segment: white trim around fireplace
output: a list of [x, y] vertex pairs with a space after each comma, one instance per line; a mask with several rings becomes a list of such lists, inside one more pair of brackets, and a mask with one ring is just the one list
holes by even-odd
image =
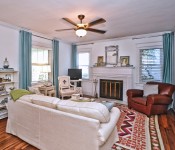
[[[127, 90], [132, 88], [133, 86], [133, 69], [135, 68], [131, 67], [93, 67], [91, 68], [92, 80], [96, 79], [98, 81], [97, 86], [97, 93], [99, 97], [99, 85], [100, 79], [117, 80], [122, 80], [123, 82], [123, 101], [119, 101], [122, 103], [127, 104], [127, 99], [126, 92]], [[95, 90], [95, 86], [93, 84], [93, 91]]]

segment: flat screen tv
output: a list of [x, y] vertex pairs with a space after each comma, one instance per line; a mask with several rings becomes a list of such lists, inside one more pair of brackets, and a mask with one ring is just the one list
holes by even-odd
[[68, 76], [70, 76], [70, 79], [73, 80], [77, 80], [82, 79], [82, 69], [68, 69]]

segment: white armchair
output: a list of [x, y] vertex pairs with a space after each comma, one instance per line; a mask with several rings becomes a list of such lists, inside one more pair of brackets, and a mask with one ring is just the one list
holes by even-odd
[[60, 99], [62, 96], [62, 100], [65, 96], [73, 96], [71, 95], [76, 93], [76, 91], [74, 88], [74, 84], [73, 86], [70, 82], [70, 77], [68, 76], [60, 76], [58, 77], [59, 87], [59, 91]]

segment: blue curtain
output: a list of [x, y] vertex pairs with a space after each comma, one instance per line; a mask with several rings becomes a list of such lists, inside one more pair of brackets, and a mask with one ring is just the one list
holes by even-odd
[[174, 58], [173, 60], [174, 54], [174, 34], [173, 32], [171, 33], [167, 33], [163, 35], [163, 51], [164, 59], [163, 74], [163, 82], [168, 83], [173, 83], [173, 66]]
[[19, 48], [19, 87], [23, 89], [28, 89], [28, 86], [31, 86], [31, 56], [32, 40], [32, 34], [28, 32], [21, 30], [19, 36], [20, 36], [19, 45], [20, 43]]
[[73, 68], [77, 68], [77, 46], [76, 45], [72, 45], [72, 53], [71, 66]]
[[59, 41], [55, 40], [52, 41], [53, 55], [53, 85], [54, 83], [56, 90], [55, 88], [56, 92], [56, 96], [58, 97], [59, 95], [58, 94], [58, 90], [59, 86], [58, 83], [59, 69]]

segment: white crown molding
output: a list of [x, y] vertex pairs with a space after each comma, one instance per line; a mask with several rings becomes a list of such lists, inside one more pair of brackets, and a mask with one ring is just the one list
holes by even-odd
[[88, 45], [88, 43], [97, 43], [104, 42], [113, 41], [124, 40], [128, 39], [141, 38], [149, 38], [151, 36], [155, 36], [164, 35], [162, 34], [173, 32], [171, 31], [166, 31], [162, 32], [158, 32], [146, 34], [137, 35], [131, 36], [122, 37], [116, 38], [107, 39], [101, 40], [91, 41], [87, 42], [83, 42], [75, 43], [77, 46], [82, 45]]

